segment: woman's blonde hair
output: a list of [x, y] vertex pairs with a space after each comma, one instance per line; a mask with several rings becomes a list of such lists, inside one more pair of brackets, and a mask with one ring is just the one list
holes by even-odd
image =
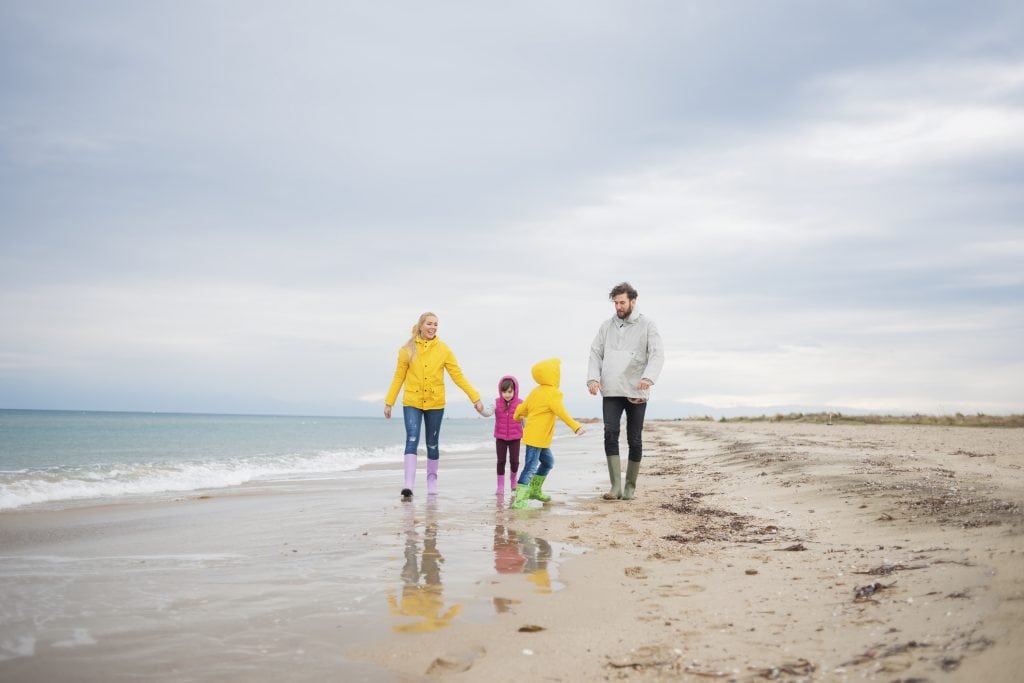
[[415, 341], [423, 324], [428, 317], [438, 318], [434, 312], [427, 311], [420, 315], [417, 322], [412, 328], [409, 340], [403, 345], [409, 352], [410, 356], [410, 360], [415, 356], [416, 350], [416, 345]]

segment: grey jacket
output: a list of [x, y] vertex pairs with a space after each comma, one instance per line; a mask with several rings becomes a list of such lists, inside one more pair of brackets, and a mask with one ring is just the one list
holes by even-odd
[[649, 390], [640, 390], [636, 385], [644, 378], [656, 384], [664, 364], [664, 349], [660, 335], [654, 321], [635, 310], [626, 319], [620, 320], [617, 316], [613, 316], [601, 325], [591, 347], [588, 369], [588, 381], [595, 380], [601, 383], [603, 396], [649, 399]]

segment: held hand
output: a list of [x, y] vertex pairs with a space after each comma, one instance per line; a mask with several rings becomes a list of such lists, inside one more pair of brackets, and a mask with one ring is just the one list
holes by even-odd
[[580, 428], [575, 431], [575, 435], [580, 436], [585, 434], [586, 433], [585, 428], [581, 426]]
[[637, 388], [644, 391], [648, 390], [652, 386], [652, 382], [646, 379], [643, 379], [638, 383]]
[[600, 392], [601, 388], [601, 384], [596, 380], [592, 380], [587, 383], [587, 387], [591, 395], [596, 395]]
[[389, 419], [391, 418], [392, 406], [388, 405], [385, 405], [384, 412], [384, 416]]

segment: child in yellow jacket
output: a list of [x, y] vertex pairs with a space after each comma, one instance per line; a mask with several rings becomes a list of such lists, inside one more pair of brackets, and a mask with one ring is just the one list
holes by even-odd
[[513, 420], [526, 419], [522, 442], [526, 445], [525, 462], [521, 468], [513, 508], [526, 508], [529, 500], [534, 499], [546, 502], [551, 498], [542, 492], [542, 485], [554, 464], [554, 457], [550, 447], [554, 436], [555, 418], [559, 418], [578, 435], [585, 433], [583, 427], [568, 414], [563, 404], [563, 395], [560, 389], [560, 359], [550, 358], [539, 362], [532, 367], [532, 375], [538, 386], [533, 389], [524, 402], [516, 408]]

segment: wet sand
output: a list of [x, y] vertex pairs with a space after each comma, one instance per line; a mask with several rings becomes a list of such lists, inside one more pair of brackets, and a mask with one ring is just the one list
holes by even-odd
[[[351, 655], [393, 671], [403, 680], [544, 681], [622, 680], [653, 681], [761, 680], [856, 681], [1016, 681], [1024, 667], [1024, 430], [903, 426], [861, 426], [752, 423], [651, 422], [645, 432], [648, 446], [636, 501], [605, 502], [592, 495], [581, 517], [528, 513], [514, 523], [519, 532], [587, 547], [586, 554], [566, 561], [560, 571], [567, 588], [546, 596], [513, 596], [520, 603], [490, 624], [453, 623], [450, 628], [417, 637], [396, 637], [350, 650]], [[500, 584], [481, 588], [501, 599], [507, 590]]]
[[[355, 660], [346, 653], [355, 644], [415, 637], [456, 624], [493, 623], [511, 604], [481, 593], [481, 584], [505, 579], [512, 593], [551, 594], [562, 588], [558, 568], [562, 559], [582, 552], [571, 545], [517, 532], [508, 525], [508, 496], [495, 496], [494, 451], [442, 456], [439, 496], [426, 497], [422, 463], [414, 502], [400, 502], [401, 465], [370, 467], [335, 478], [258, 484], [181, 496], [59, 509], [31, 508], [0, 513], [0, 681], [105, 681], [142, 678], [171, 681], [398, 680], [399, 675], [374, 663]], [[555, 453], [568, 476], [550, 488], [562, 499], [543, 513], [554, 517], [575, 512], [564, 491], [601, 475], [590, 457], [598, 435], [556, 441], [568, 445]]]

